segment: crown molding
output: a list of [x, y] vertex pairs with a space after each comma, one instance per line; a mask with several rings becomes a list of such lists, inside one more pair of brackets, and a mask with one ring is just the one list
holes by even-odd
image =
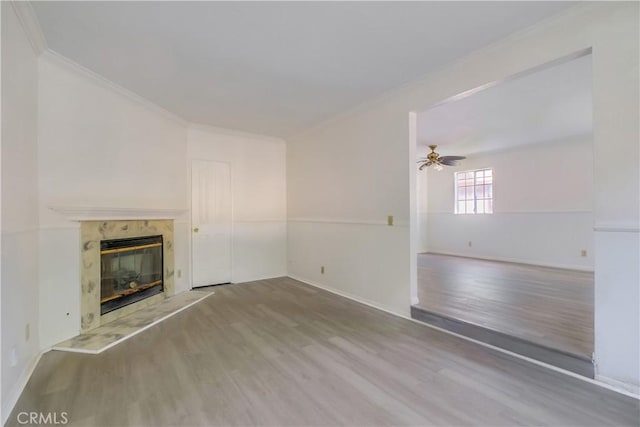
[[[413, 79], [401, 85], [390, 89], [376, 96], [371, 97], [352, 107], [311, 125], [285, 135], [284, 139], [288, 141], [298, 141], [316, 133], [321, 132], [334, 125], [382, 104], [412, 92], [418, 92], [422, 86], [444, 74], [461, 67], [473, 67], [474, 61], [481, 57], [509, 47], [511, 43], [534, 37], [539, 33], [546, 31], [554, 26], [563, 25], [564, 21], [575, 19], [581, 16], [596, 13], [615, 2], [610, 1], [606, 2], [586, 2], [582, 4], [577, 4], [550, 16], [529, 26], [516, 31], [485, 46], [473, 51], [454, 61], [437, 68]], [[461, 93], [454, 93], [449, 97], [439, 99], [431, 101], [423, 99], [420, 100], [421, 104], [408, 108], [407, 112], [423, 112], [453, 97], [468, 96], [480, 86], [489, 87], [496, 82], [492, 81], [473, 85], [469, 91]], [[592, 47], [584, 46], [581, 50], [567, 52], [559, 57], [550, 58], [548, 63], [575, 55], [580, 56], [590, 53]], [[513, 77], [516, 73], [511, 73], [500, 78]]]
[[284, 141], [284, 139], [278, 136], [256, 134], [234, 129], [221, 128], [201, 123], [189, 122], [178, 115], [131, 91], [49, 48], [31, 2], [27, 0], [8, 0], [12, 7], [36, 55], [90, 80], [104, 88], [115, 91], [126, 98], [178, 123], [182, 126], [200, 130], [236, 136]]
[[40, 55], [47, 50], [47, 43], [36, 15], [30, 2], [28, 1], [23, 1], [11, 0], [10, 3], [36, 55]]
[[41, 58], [61, 67], [82, 77], [108, 90], [114, 91], [127, 99], [144, 107], [166, 118], [174, 121], [185, 128], [189, 125], [188, 121], [145, 98], [127, 89], [99, 74], [56, 52], [50, 49], [48, 49], [42, 53]]
[[191, 130], [212, 133], [225, 136], [252, 139], [270, 140], [276, 142], [286, 142], [282, 137], [271, 135], [266, 135], [248, 132], [237, 129], [219, 127], [212, 125], [194, 122], [189, 122], [188, 127]]
[[50, 205], [49, 209], [64, 216], [71, 221], [90, 221], [113, 220], [138, 220], [161, 219], [177, 219], [183, 216], [187, 211], [187, 209], [169, 209], [147, 208], [100, 207], [94, 206], [78, 206]]

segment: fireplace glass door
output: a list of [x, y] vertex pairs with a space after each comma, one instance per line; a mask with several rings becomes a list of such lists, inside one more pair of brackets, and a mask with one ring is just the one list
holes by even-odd
[[101, 315], [157, 294], [163, 292], [163, 244], [162, 235], [144, 237], [101, 241]]

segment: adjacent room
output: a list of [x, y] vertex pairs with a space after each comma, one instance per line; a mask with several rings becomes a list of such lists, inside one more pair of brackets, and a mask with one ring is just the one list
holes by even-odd
[[[310, 425], [637, 425], [640, 414], [640, 294], [639, 5], [631, 2], [204, 2], [2, 1], [1, 6], [1, 275], [1, 425], [147, 426]], [[420, 171], [416, 160], [426, 157], [431, 164]]]
[[578, 58], [570, 57], [527, 72], [497, 84], [439, 104], [417, 115], [418, 161], [418, 303], [413, 306], [412, 315], [416, 318], [592, 378], [594, 296], [593, 225], [593, 200], [592, 57], [587, 51]]

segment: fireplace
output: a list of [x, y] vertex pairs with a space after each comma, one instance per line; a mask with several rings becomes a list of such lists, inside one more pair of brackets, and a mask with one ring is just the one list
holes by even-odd
[[81, 221], [80, 226], [81, 276], [80, 323], [81, 333], [87, 333], [93, 329], [126, 316], [140, 309], [158, 304], [166, 298], [173, 296], [175, 292], [174, 263], [174, 221], [162, 219], [125, 219], [123, 220]]
[[105, 240], [100, 240], [100, 314], [102, 315], [158, 294], [162, 293], [164, 289], [163, 274], [163, 235], [137, 237]]

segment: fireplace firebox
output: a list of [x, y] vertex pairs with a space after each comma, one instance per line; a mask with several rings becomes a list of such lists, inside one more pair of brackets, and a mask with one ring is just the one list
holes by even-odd
[[101, 278], [100, 297], [101, 315], [108, 313], [117, 309], [163, 292], [164, 288], [163, 279], [163, 235], [122, 239], [104, 240], [100, 242]]

